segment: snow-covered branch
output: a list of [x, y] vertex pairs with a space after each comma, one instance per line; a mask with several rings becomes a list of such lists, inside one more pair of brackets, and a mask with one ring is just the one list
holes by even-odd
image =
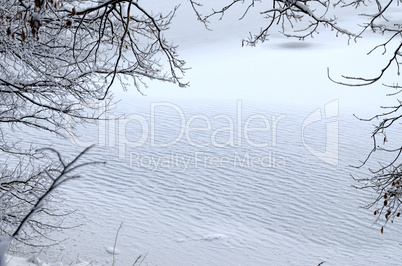
[[[0, 266], [6, 266], [5, 261], [5, 255], [11, 242], [19, 237], [22, 231], [26, 228], [28, 223], [32, 224], [28, 227], [35, 228], [39, 228], [35, 230], [42, 230], [47, 227], [51, 227], [54, 229], [62, 228], [59, 225], [53, 226], [33, 219], [34, 216], [42, 211], [50, 215], [46, 210], [46, 203], [50, 195], [61, 185], [68, 181], [78, 178], [77, 171], [83, 167], [101, 162], [90, 162], [78, 163], [91, 147], [87, 147], [70, 162], [65, 162], [60, 153], [56, 150], [52, 148], [46, 148], [36, 151], [41, 154], [50, 153], [48, 156], [52, 157], [51, 154], [56, 155], [56, 159], [52, 161], [51, 165], [48, 165], [35, 174], [31, 174], [26, 177], [21, 176], [16, 180], [9, 182], [5, 181], [5, 171], [2, 172], [3, 176], [0, 183], [0, 202], [1, 206], [0, 210], [4, 210], [0, 215], [3, 224], [0, 235]], [[18, 174], [24, 174], [24, 171]]]
[[[94, 1], [72, 0], [39, 0], [35, 1], [21, 0], [3, 1], [0, 10], [0, 89], [1, 95], [0, 122], [23, 125], [63, 134], [63, 124], [67, 117], [73, 118], [77, 123], [97, 119], [96, 110], [89, 112], [94, 103], [111, 97], [109, 91], [112, 84], [126, 80], [122, 87], [130, 87], [143, 92], [147, 80], [156, 80], [175, 83], [183, 87], [188, 85], [182, 79], [185, 69], [183, 60], [179, 59], [175, 45], [169, 43], [163, 36], [163, 32], [167, 30], [175, 14], [176, 9], [167, 14], [154, 14], [141, 7], [137, 1], [127, 0]], [[165, 69], [166, 62], [169, 67]]]
[[[223, 18], [225, 14], [237, 4], [241, 4], [245, 5], [243, 15], [239, 18], [242, 19], [248, 15], [249, 11], [253, 8], [257, 9], [262, 17], [267, 20], [266, 26], [262, 25], [259, 33], [250, 36], [247, 40], [243, 40], [243, 43], [254, 46], [259, 42], [263, 42], [267, 40], [269, 31], [273, 31], [278, 30], [288, 37], [294, 37], [300, 39], [304, 39], [309, 36], [316, 34], [320, 26], [329, 28], [339, 34], [344, 34], [350, 38], [358, 36], [356, 34], [344, 27], [337, 25], [336, 21], [336, 17], [329, 17], [328, 11], [331, 7], [331, 0], [272, 0], [266, 1], [262, 0], [258, 1], [252, 0], [233, 0], [228, 4], [219, 9], [214, 9], [206, 15], [202, 15], [201, 9], [203, 6], [199, 1], [189, 0], [199, 20], [207, 27], [212, 17], [219, 16], [219, 20]], [[270, 8], [266, 9], [267, 4]]]

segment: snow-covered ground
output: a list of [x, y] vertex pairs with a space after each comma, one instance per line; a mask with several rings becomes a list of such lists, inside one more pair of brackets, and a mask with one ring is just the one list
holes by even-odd
[[[60, 262], [54, 263], [49, 264], [40, 260], [39, 258], [35, 257], [35, 256], [29, 259], [9, 256], [7, 259], [8, 266], [62, 266], [64, 265]], [[71, 263], [67, 265], [76, 266], [87, 266], [91, 265], [90, 263], [78, 260], [76, 263]]]
[[[380, 39], [370, 37], [348, 45], [348, 40], [324, 29], [314, 38], [302, 42], [285, 38], [273, 31], [269, 41], [254, 48], [241, 46], [240, 39], [247, 36], [250, 24], [258, 31], [254, 17], [240, 23], [229, 15], [225, 20], [211, 25], [214, 31], [206, 31], [196, 19], [187, 2], [176, 0], [182, 4], [168, 37], [180, 46], [179, 53], [191, 68], [184, 77], [192, 84], [186, 89], [151, 81], [145, 97], [134, 91], [123, 92], [115, 87], [116, 99], [122, 99], [115, 109], [107, 114], [111, 118], [126, 114], [126, 120], [104, 122], [97, 127], [86, 127], [77, 141], [84, 147], [94, 142], [99, 146], [90, 153], [94, 160], [107, 160], [106, 168], [89, 168], [83, 179], [67, 184], [62, 191], [66, 210], [79, 209], [69, 219], [72, 224], [86, 224], [78, 228], [65, 231], [52, 237], [70, 238], [59, 246], [49, 247], [41, 261], [71, 263], [78, 256], [97, 265], [112, 265], [114, 240], [121, 221], [123, 226], [117, 239], [116, 265], [130, 265], [142, 254], [146, 254], [144, 264], [158, 265], [316, 265], [323, 261], [328, 265], [387, 265], [400, 263], [401, 227], [399, 221], [387, 226], [382, 236], [371, 212], [359, 207], [370, 201], [372, 195], [351, 187], [353, 181], [349, 175], [362, 173], [348, 166], [357, 164], [369, 153], [371, 126], [352, 118], [353, 113], [365, 117], [378, 113], [380, 105], [392, 104], [395, 98], [384, 96], [391, 91], [379, 85], [356, 88], [338, 86], [327, 79], [327, 67], [335, 78], [343, 74], [368, 76], [376, 74], [387, 59], [379, 52], [369, 56], [365, 55]], [[73, 157], [81, 148], [59, 139], [53, 139], [54, 145]], [[155, 9], [170, 9], [175, 1], [138, 1]], [[13, 258], [11, 266], [31, 265], [25, 259]], [[340, 22], [351, 26], [355, 18], [346, 13]], [[325, 149], [334, 141], [338, 144], [332, 154], [326, 154]], [[37, 142], [48, 144], [47, 136], [34, 136]], [[333, 116], [325, 116], [324, 107], [332, 108]], [[329, 156], [336, 159], [336, 163], [329, 163], [324, 159]], [[321, 118], [315, 121], [310, 114], [320, 114]], [[384, 78], [392, 81], [393, 72]]]

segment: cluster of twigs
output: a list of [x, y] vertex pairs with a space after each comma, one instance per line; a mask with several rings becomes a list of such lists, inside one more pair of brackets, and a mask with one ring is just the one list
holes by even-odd
[[[59, 186], [71, 180], [81, 177], [77, 172], [83, 167], [101, 162], [91, 162], [78, 163], [91, 147], [88, 147], [75, 157], [72, 161], [66, 162], [58, 151], [52, 148], [46, 148], [38, 150], [38, 154], [43, 154], [49, 163], [36, 172], [29, 172], [23, 171], [18, 173], [20, 177], [9, 180], [4, 175], [0, 181], [0, 227], [2, 238], [7, 237], [11, 240], [16, 240], [37, 247], [42, 246], [37, 242], [39, 237], [58, 243], [58, 241], [50, 239], [47, 234], [51, 231], [65, 229], [57, 218], [54, 224], [50, 221], [49, 217], [56, 217], [67, 215], [67, 213], [59, 214], [55, 213], [49, 207], [48, 201]], [[6, 254], [0, 254], [1, 258]], [[45, 219], [41, 219], [44, 215]]]

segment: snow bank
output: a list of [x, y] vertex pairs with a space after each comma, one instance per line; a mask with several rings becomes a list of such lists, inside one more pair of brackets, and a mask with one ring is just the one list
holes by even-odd
[[[64, 264], [60, 262], [49, 264], [46, 263], [42, 261], [36, 256], [34, 256], [29, 259], [17, 257], [7, 256], [6, 260], [7, 266], [64, 266]], [[85, 266], [94, 265], [94, 264], [77, 259], [76, 263], [74, 264], [70, 264], [68, 265], [75, 266]]]

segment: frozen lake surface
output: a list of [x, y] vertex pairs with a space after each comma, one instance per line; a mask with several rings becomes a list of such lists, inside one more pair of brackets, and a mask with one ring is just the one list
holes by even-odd
[[[106, 161], [107, 165], [85, 168], [82, 179], [65, 184], [59, 196], [65, 200], [57, 205], [64, 210], [78, 210], [67, 219], [73, 225], [84, 224], [51, 237], [70, 238], [60, 245], [48, 248], [42, 255], [49, 261], [61, 260], [67, 264], [78, 256], [97, 265], [111, 265], [114, 242], [118, 228], [123, 223], [117, 242], [116, 265], [132, 265], [139, 255], [147, 254], [143, 265], [317, 265], [325, 260], [324, 265], [383, 265], [400, 264], [402, 229], [399, 221], [387, 226], [383, 234], [371, 211], [359, 207], [371, 202], [375, 195], [353, 188], [354, 182], [350, 175], [355, 174], [359, 177], [368, 170], [359, 171], [349, 166], [359, 164], [371, 149], [371, 123], [363, 123], [352, 117], [353, 113], [365, 117], [377, 114], [380, 106], [396, 100], [383, 96], [390, 91], [378, 85], [361, 88], [340, 87], [328, 80], [327, 66], [335, 78], [342, 74], [371, 76], [379, 71], [374, 66], [387, 61], [379, 52], [367, 58], [366, 54], [379, 40], [367, 38], [348, 46], [345, 38], [335, 38], [333, 32], [322, 31], [316, 38], [300, 42], [283, 38], [274, 31], [269, 41], [254, 48], [241, 47], [240, 39], [248, 34], [247, 26], [223, 24], [210, 34], [198, 24], [184, 0], [169, 37], [181, 46], [179, 52], [192, 68], [185, 77], [192, 83], [188, 89], [180, 89], [172, 85], [150, 82], [145, 98], [135, 91], [121, 92], [120, 88], [114, 88], [116, 99], [122, 99], [114, 110], [105, 114], [108, 120], [79, 129], [80, 136], [74, 140], [81, 146], [52, 137], [53, 147], [72, 157], [94, 142], [97, 146], [86, 157], [96, 161]], [[49, 136], [29, 132], [21, 138], [28, 142], [33, 140], [39, 146], [49, 144]], [[169, 9], [172, 4], [166, 1], [161, 8]]]
[[[85, 225], [64, 232], [69, 238], [66, 243], [49, 249], [50, 254], [59, 254], [66, 263], [79, 254], [81, 259], [111, 266], [114, 241], [117, 230], [122, 222], [117, 245], [116, 265], [131, 265], [139, 255], [146, 254], [147, 265], [270, 265], [316, 265], [323, 261], [328, 265], [367, 264], [382, 265], [399, 262], [401, 231], [398, 221], [386, 228], [384, 234], [380, 233], [381, 224], [371, 224], [376, 220], [371, 211], [358, 208], [370, 201], [372, 195], [353, 188], [350, 174], [359, 172], [349, 166], [364, 158], [371, 146], [370, 139], [365, 137], [372, 127], [359, 123], [350, 115], [349, 110], [339, 111], [337, 99], [328, 106], [339, 112], [334, 116], [320, 120], [306, 124], [313, 113], [324, 111], [325, 105], [317, 108], [278, 106], [247, 101], [150, 101], [144, 100], [140, 102], [123, 101], [117, 109], [105, 117], [119, 116], [119, 111], [126, 113], [126, 120], [106, 122], [99, 127], [87, 128], [85, 135], [76, 139], [83, 145], [96, 141], [102, 144], [91, 151], [88, 157], [92, 160], [106, 161], [108, 165], [87, 168], [83, 179], [66, 184], [61, 195], [65, 199], [60, 208], [79, 209], [71, 216], [73, 223]], [[331, 155], [336, 161], [326, 162], [323, 154], [330, 143], [327, 136], [332, 136], [339, 144], [339, 149]], [[338, 128], [339, 136], [326, 131], [329, 124], [331, 130]], [[182, 123], [193, 130], [182, 131]], [[141, 145], [143, 132], [147, 133], [145, 142]], [[69, 145], [60, 146], [68, 153]], [[71, 153], [78, 148], [71, 144]], [[313, 150], [319, 152], [314, 155], [309, 151]]]

